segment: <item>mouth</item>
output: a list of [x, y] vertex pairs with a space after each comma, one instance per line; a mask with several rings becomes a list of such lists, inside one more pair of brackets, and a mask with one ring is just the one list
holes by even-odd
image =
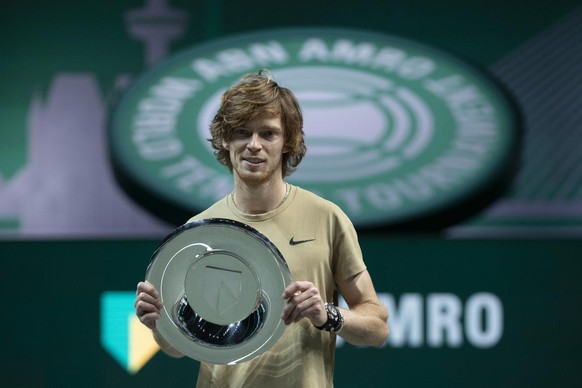
[[259, 158], [253, 157], [247, 157], [242, 160], [249, 164], [255, 166], [259, 165], [264, 162], [264, 160]]

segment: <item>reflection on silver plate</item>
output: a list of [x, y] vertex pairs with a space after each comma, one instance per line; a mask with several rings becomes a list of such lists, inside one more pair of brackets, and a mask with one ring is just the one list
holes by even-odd
[[157, 288], [164, 304], [157, 328], [163, 338], [176, 349], [186, 356], [204, 362], [216, 364], [234, 364], [249, 360], [268, 350], [282, 335], [286, 326], [280, 318], [285, 302], [281, 295], [291, 280], [290, 272], [284, 258], [272, 242], [254, 228], [233, 220], [217, 218], [192, 221], [178, 228], [165, 239], [154, 254], [147, 270], [146, 279]]

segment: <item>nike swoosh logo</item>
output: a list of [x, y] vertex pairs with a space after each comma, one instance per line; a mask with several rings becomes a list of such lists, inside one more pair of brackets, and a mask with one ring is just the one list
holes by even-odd
[[293, 236], [289, 241], [289, 244], [293, 246], [309, 242], [313, 241], [316, 239], [299, 240], [295, 241]]

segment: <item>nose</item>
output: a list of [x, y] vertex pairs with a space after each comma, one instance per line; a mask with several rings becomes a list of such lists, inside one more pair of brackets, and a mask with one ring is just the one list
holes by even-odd
[[253, 133], [251, 137], [249, 139], [247, 146], [248, 149], [255, 152], [260, 150], [262, 147], [262, 143], [261, 145], [259, 134], [255, 133]]

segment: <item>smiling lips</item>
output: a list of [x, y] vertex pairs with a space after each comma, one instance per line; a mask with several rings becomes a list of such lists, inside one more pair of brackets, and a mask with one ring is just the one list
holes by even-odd
[[248, 158], [243, 158], [244, 161], [252, 165], [258, 165], [264, 162], [263, 161], [263, 160], [259, 158], [251, 157], [246, 157]]

